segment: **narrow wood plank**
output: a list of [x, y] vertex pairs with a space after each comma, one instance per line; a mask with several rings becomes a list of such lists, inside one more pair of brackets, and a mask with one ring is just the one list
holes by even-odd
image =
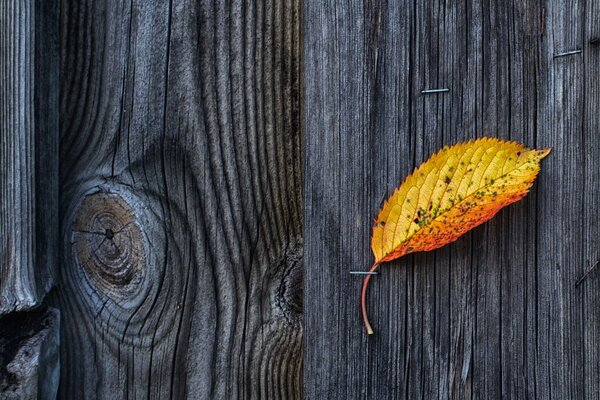
[[537, 292], [538, 300], [536, 304], [538, 376], [537, 397], [542, 398], [584, 398], [583, 309], [583, 293], [575, 287], [575, 283], [585, 268], [583, 260], [584, 192], [593, 188], [584, 188], [584, 153], [593, 149], [584, 147], [584, 105], [583, 54], [576, 54], [562, 57], [558, 55], [582, 48], [584, 27], [584, 1], [547, 3], [548, 52], [542, 55], [548, 59], [548, 71], [543, 93], [540, 99], [547, 107], [538, 134], [538, 145], [552, 145], [555, 154], [546, 162], [546, 171], [539, 183], [548, 189], [541, 192], [537, 207], [538, 226], [537, 241]]
[[56, 1], [16, 0], [1, 2], [0, 7], [0, 239], [0, 316], [14, 311], [31, 309], [39, 305], [52, 284], [52, 272], [57, 263], [58, 247], [58, 10]]
[[[306, 333], [305, 378], [306, 396], [311, 399], [486, 398], [597, 398], [599, 346], [595, 327], [600, 316], [593, 272], [577, 288], [575, 282], [597, 258], [597, 194], [600, 187], [597, 132], [597, 86], [591, 77], [600, 67], [594, 44], [583, 44], [597, 29], [591, 13], [581, 2], [417, 2], [408, 4], [389, 2], [307, 2], [305, 6], [305, 126], [306, 136], [305, 199]], [[531, 194], [455, 243], [431, 253], [411, 255], [385, 266], [372, 283], [368, 301], [376, 334], [368, 339], [362, 328], [358, 304], [360, 281], [348, 271], [367, 269], [372, 261], [369, 246], [371, 223], [382, 203], [408, 172], [443, 145], [483, 135], [516, 140], [535, 147], [554, 147]], [[579, 55], [554, 58], [555, 53], [581, 47]], [[423, 89], [449, 89], [445, 92], [422, 94]]]
[[600, 400], [600, 328], [600, 319], [597, 314], [600, 307], [600, 220], [596, 215], [600, 197], [600, 115], [597, 111], [600, 107], [600, 80], [598, 76], [600, 61], [600, 3], [596, 2], [586, 3], [585, 14], [585, 27], [582, 45], [584, 69], [583, 73], [584, 107], [583, 116], [584, 120], [582, 146], [586, 150], [583, 162], [583, 230], [582, 234], [583, 242], [583, 271], [576, 283], [576, 291], [583, 291], [583, 302], [582, 306], [583, 320], [583, 396], [587, 399]]
[[61, 219], [64, 259], [56, 303], [63, 311], [60, 398], [110, 399], [119, 398], [175, 398], [290, 399], [302, 397], [302, 239], [300, 96], [300, 10], [298, 1], [235, 1], [229, 2], [199, 1], [141, 2], [62, 1], [61, 14]]

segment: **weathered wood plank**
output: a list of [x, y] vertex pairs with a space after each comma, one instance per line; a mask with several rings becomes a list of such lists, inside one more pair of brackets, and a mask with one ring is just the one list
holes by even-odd
[[64, 259], [56, 302], [63, 311], [60, 398], [233, 398], [300, 398], [302, 394], [302, 292], [301, 251], [302, 213], [300, 105], [300, 2], [265, 1], [211, 1], [133, 2], [62, 1], [61, 13], [61, 217]]
[[597, 214], [600, 203], [600, 166], [598, 161], [600, 148], [600, 83], [599, 75], [600, 51], [600, 2], [587, 2], [585, 10], [585, 27], [583, 39], [581, 45], [584, 52], [583, 65], [583, 89], [584, 93], [583, 130], [583, 139], [582, 148], [590, 148], [584, 152], [583, 167], [583, 217], [583, 263], [582, 267], [583, 271], [576, 284], [578, 290], [583, 292], [583, 303], [582, 307], [583, 319], [582, 331], [584, 344], [583, 351], [584, 362], [583, 391], [584, 397], [590, 399], [600, 399], [600, 350], [600, 319], [597, 314], [600, 309], [600, 221]]
[[[555, 154], [546, 165], [547, 173], [539, 184], [547, 187], [538, 203], [537, 269], [537, 330], [538, 382], [537, 395], [541, 398], [584, 398], [585, 364], [583, 338], [583, 292], [574, 285], [585, 269], [582, 252], [585, 245], [583, 211], [585, 189], [594, 191], [597, 183], [585, 188], [584, 181], [585, 153], [598, 151], [598, 139], [594, 132], [584, 132], [584, 84], [583, 65], [584, 54], [555, 57], [575, 49], [582, 49], [584, 26], [584, 2], [575, 1], [568, 3], [549, 3], [547, 13], [549, 34], [548, 39], [548, 64], [547, 79], [544, 83], [545, 96], [541, 98], [546, 104], [542, 126], [543, 131], [538, 134], [555, 148]], [[586, 166], [591, 169], [598, 169], [598, 163]], [[590, 310], [597, 318], [599, 310]], [[587, 214], [591, 218], [598, 219], [598, 215]], [[589, 142], [589, 147], [584, 148], [584, 142]]]
[[0, 399], [54, 399], [58, 387], [59, 365], [58, 354], [59, 312], [41, 305], [53, 283], [53, 275], [58, 259], [58, 12], [58, 3], [54, 1], [26, 0], [0, 2]]
[[52, 272], [57, 262], [58, 248], [58, 10], [56, 1], [13, 0], [0, 3], [0, 282], [0, 315], [16, 311], [30, 309], [39, 305], [52, 284]]
[[32, 311], [12, 313], [8, 315], [0, 317], [0, 398], [6, 400], [55, 400], [58, 388], [60, 370], [59, 363], [59, 311], [52, 308], [43, 307]]
[[[481, 398], [597, 398], [600, 388], [599, 371], [597, 270], [576, 286], [576, 282], [598, 259], [600, 142], [598, 134], [598, 46], [588, 43], [598, 30], [595, 8], [575, 2], [367, 2], [305, 1], [305, 26], [304, 57], [306, 157], [305, 178], [305, 387], [307, 399]], [[544, 163], [538, 183], [530, 195], [453, 244], [432, 253], [411, 255], [385, 266], [372, 284], [368, 301], [377, 334], [367, 339], [359, 316], [359, 280], [347, 272], [367, 269], [372, 261], [369, 246], [371, 223], [381, 203], [411, 170], [442, 145], [485, 135], [517, 140], [536, 147], [553, 146], [554, 152]], [[553, 54], [581, 47], [583, 53], [554, 59]], [[421, 94], [425, 88], [448, 88], [447, 93]]]

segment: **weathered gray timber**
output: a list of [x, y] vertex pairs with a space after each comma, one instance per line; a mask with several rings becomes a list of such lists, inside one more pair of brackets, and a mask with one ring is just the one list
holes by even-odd
[[39, 305], [52, 284], [51, 274], [57, 260], [58, 248], [58, 10], [56, 1], [11, 0], [0, 2], [0, 316], [14, 311], [31, 309]]
[[45, 400], [55, 399], [58, 389], [60, 369], [59, 364], [59, 311], [52, 308], [43, 307], [32, 311], [24, 312], [16, 312], [6, 316], [0, 317], [0, 399], [7, 400]]
[[[600, 44], [599, 2], [569, 1], [416, 1], [309, 1], [304, 2], [304, 30], [305, 228], [304, 233], [305, 297], [305, 394], [308, 399], [526, 399], [600, 399], [600, 267], [593, 268], [600, 258]], [[513, 139], [534, 147], [554, 147], [530, 195], [453, 244], [433, 252], [410, 255], [382, 267], [381, 274], [372, 280], [367, 303], [376, 333], [367, 338], [359, 313], [360, 277], [348, 273], [352, 270], [367, 270], [373, 261], [369, 246], [372, 222], [383, 201], [412, 169], [445, 144], [485, 135]], [[423, 89], [450, 89], [446, 92], [422, 94]]]
[[44, 298], [53, 284], [53, 276], [58, 260], [58, 76], [59, 61], [58, 40], [58, 2], [51, 0], [8, 0], [0, 2], [0, 399], [54, 399], [57, 393], [59, 370], [59, 312], [43, 305]]
[[61, 310], [61, 376], [59, 397], [67, 399], [180, 399], [294, 399], [302, 396], [302, 200], [300, 109], [300, 1], [65, 1], [61, 2], [60, 216], [63, 259], [55, 303]]

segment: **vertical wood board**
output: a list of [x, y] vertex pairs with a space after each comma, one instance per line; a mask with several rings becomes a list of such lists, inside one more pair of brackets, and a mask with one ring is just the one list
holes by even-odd
[[[589, 42], [599, 34], [596, 6], [579, 1], [542, 2], [524, 1], [391, 2], [381, 1], [356, 2], [308, 1], [304, 4], [305, 242], [305, 391], [309, 399], [526, 398], [598, 398], [600, 388], [597, 322], [600, 318], [598, 267], [585, 274], [600, 258], [598, 247], [600, 145], [598, 130], [598, 78], [600, 47]], [[359, 312], [360, 279], [348, 272], [368, 269], [372, 262], [370, 239], [372, 223], [383, 202], [412, 170], [443, 145], [486, 135], [519, 141], [533, 147], [553, 147], [531, 194], [451, 245], [432, 252], [414, 254], [384, 265], [369, 287], [368, 306], [376, 334], [367, 338]], [[443, 93], [423, 94], [424, 89], [449, 89]], [[578, 49], [582, 52], [564, 56], [555, 55]]]

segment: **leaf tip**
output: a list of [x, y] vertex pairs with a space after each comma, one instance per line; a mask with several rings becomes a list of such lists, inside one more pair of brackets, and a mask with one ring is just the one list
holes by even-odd
[[551, 151], [553, 149], [550, 147], [548, 147], [544, 149], [538, 151], [540, 159], [542, 159], [546, 157]]

